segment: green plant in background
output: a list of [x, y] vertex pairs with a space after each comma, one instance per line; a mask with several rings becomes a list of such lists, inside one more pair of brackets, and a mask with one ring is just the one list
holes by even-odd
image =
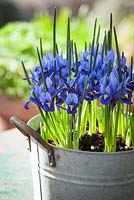
[[[130, 66], [126, 67], [126, 57], [119, 50], [116, 30], [112, 23], [112, 15], [110, 15], [110, 25], [109, 29], [106, 33], [101, 46], [99, 43], [100, 28], [97, 29], [97, 19], [95, 22], [92, 40], [89, 46], [85, 45], [85, 49], [82, 48], [82, 52], [78, 54], [76, 42], [71, 40], [70, 27], [70, 21], [68, 18], [67, 29], [67, 37], [64, 55], [59, 49], [59, 45], [56, 39], [61, 36], [56, 34], [56, 11], [55, 9], [53, 31], [53, 53], [48, 52], [44, 57], [41, 40], [40, 43], [40, 48], [37, 48], [37, 51], [39, 66], [30, 71], [30, 77], [23, 62], [22, 63], [23, 69], [30, 87], [29, 101], [24, 105], [27, 110], [30, 102], [35, 103], [38, 107], [43, 120], [43, 126], [41, 123], [41, 137], [47, 141], [51, 140], [57, 146], [74, 149], [79, 149], [79, 141], [82, 136], [86, 134], [91, 135], [96, 134], [96, 130], [103, 134], [105, 146], [103, 151], [110, 152], [115, 152], [117, 139], [119, 135], [127, 145], [127, 147], [134, 146], [134, 111], [132, 106], [134, 103], [133, 99], [134, 87], [133, 58], [132, 57]], [[116, 51], [113, 50], [112, 40], [113, 34], [114, 36]], [[126, 105], [126, 109], [124, 113], [124, 105]]]
[[[39, 39], [42, 38], [44, 45], [44, 52], [48, 51], [52, 52], [52, 31], [53, 27], [52, 18], [47, 14], [45, 15], [39, 15], [34, 18], [31, 22], [18, 22], [10, 23], [3, 27], [0, 31], [0, 46], [2, 47], [2, 51], [0, 53], [0, 88], [8, 97], [13, 98], [25, 98], [27, 95], [27, 89], [26, 84], [21, 82], [20, 80], [23, 76], [22, 70], [18, 67], [22, 59], [26, 62], [29, 69], [35, 63], [37, 63], [36, 51], [33, 47], [33, 43], [35, 47], [39, 44]], [[79, 48], [84, 48], [85, 41], [89, 41], [91, 34], [87, 27], [85, 19], [82, 16], [77, 18], [72, 18], [72, 25], [71, 36], [77, 40], [75, 41], [79, 41]], [[66, 32], [66, 26], [67, 24], [66, 19], [70, 10], [64, 9], [60, 13], [57, 22], [57, 33], [60, 32], [60, 34], [57, 34], [57, 41], [60, 48], [63, 48], [65, 43], [66, 37], [65, 38]]]

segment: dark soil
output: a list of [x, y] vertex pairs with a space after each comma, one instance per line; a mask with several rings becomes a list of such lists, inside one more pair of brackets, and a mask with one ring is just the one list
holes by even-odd
[[[104, 138], [103, 134], [99, 133], [94, 134], [93, 133], [91, 137], [90, 135], [86, 133], [85, 135], [81, 136], [79, 143], [79, 149], [83, 151], [99, 152], [104, 152]], [[116, 151], [125, 151], [132, 150], [134, 149], [131, 145], [129, 148], [122, 139], [123, 138], [119, 137], [117, 138], [116, 147], [117, 145]]]
[[[102, 133], [99, 133], [99, 131], [97, 131], [97, 133], [91, 135], [93, 136], [91, 136], [87, 133], [82, 136], [81, 137], [79, 140], [79, 150], [83, 151], [98, 152], [104, 152], [104, 137]], [[118, 137], [116, 143], [116, 152], [123, 151], [125, 151], [134, 150], [134, 146], [133, 148], [132, 144], [129, 148], [122, 139], [121, 137]], [[48, 140], [48, 143], [53, 145], [55, 146], [54, 142], [52, 140]], [[39, 133], [40, 135], [40, 130], [38, 131]]]

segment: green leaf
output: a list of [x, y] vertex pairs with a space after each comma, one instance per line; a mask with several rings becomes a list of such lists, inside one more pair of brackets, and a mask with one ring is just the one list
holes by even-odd
[[117, 58], [118, 70], [120, 82], [122, 79], [121, 72], [120, 59], [120, 55], [118, 42], [116, 30], [115, 26], [114, 29], [114, 35], [116, 48]]
[[67, 57], [69, 69], [69, 73], [71, 77], [71, 46], [70, 33], [70, 20], [68, 17], [68, 21], [67, 32]]

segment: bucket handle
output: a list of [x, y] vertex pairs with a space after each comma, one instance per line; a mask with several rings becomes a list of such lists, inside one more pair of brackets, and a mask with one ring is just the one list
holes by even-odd
[[29, 145], [31, 149], [30, 140], [30, 136], [31, 136], [42, 146], [47, 150], [48, 157], [49, 161], [49, 165], [52, 167], [55, 167], [56, 165], [54, 155], [54, 151], [51, 145], [49, 144], [44, 140], [43, 140], [39, 134], [29, 126], [25, 123], [15, 116], [11, 116], [13, 117], [10, 117], [9, 121], [25, 136], [28, 138], [29, 142]]

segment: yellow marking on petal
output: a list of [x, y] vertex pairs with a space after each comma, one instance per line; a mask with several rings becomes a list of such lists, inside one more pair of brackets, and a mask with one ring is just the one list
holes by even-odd
[[98, 82], [99, 81], [95, 79], [94, 81], [93, 79], [94, 84], [96, 85]]
[[126, 71], [122, 68], [121, 71], [124, 72]]
[[91, 91], [90, 90], [89, 94], [93, 95], [95, 94]]
[[67, 88], [67, 85], [65, 83], [62, 88], [65, 89]]
[[131, 92], [132, 90], [128, 88], [126, 90]]
[[69, 105], [69, 107], [71, 111], [72, 112], [74, 105]]
[[131, 80], [130, 83], [133, 83], [134, 81], [134, 80]]
[[128, 99], [128, 95], [127, 93], [124, 97], [127, 99]]
[[49, 102], [47, 103], [46, 103], [49, 109], [51, 107], [51, 103]]
[[100, 94], [100, 91], [95, 91], [95, 94]]
[[106, 94], [105, 94], [104, 96], [104, 100], [105, 100], [110, 96]]
[[47, 72], [49, 70], [45, 69], [44, 68], [43, 72]]
[[56, 98], [54, 98], [54, 104], [56, 104]]

